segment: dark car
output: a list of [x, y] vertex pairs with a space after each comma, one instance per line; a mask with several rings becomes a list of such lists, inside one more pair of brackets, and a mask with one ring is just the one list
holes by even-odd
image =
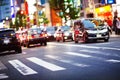
[[71, 29], [71, 27], [69, 26], [62, 26], [59, 28], [58, 29], [55, 34], [56, 41], [59, 41], [57, 42], [61, 41], [65, 42], [65, 40], [69, 40], [69, 38], [72, 42], [73, 40], [73, 35]]
[[79, 41], [83, 42], [87, 42], [91, 40], [95, 41], [99, 39], [100, 40], [101, 39], [105, 41], [106, 42], [110, 41], [109, 40], [110, 35], [109, 34], [108, 26], [104, 24], [102, 20], [98, 19], [82, 19], [80, 20], [76, 20], [74, 23], [74, 39], [75, 43], [78, 43]]
[[40, 43], [42, 45], [43, 43], [46, 47], [47, 43], [47, 36], [46, 32], [44, 32], [41, 28], [37, 27], [33, 28], [28, 29], [28, 30], [26, 34], [24, 42], [23, 40], [23, 45], [27, 47], [30, 47], [31, 44], [36, 44]]
[[55, 31], [55, 27], [46, 27], [47, 37], [48, 41], [51, 41], [55, 40], [54, 36], [56, 29]]
[[15, 50], [15, 52], [20, 53], [22, 53], [22, 49], [19, 41], [16, 37], [15, 31], [13, 29], [1, 28], [0, 31], [0, 52], [8, 51]]

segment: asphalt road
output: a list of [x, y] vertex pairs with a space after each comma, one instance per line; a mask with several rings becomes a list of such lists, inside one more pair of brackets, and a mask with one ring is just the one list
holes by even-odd
[[120, 80], [120, 38], [111, 38], [109, 42], [104, 42], [100, 41], [93, 43], [80, 43], [76, 44], [73, 42], [68, 41], [66, 42], [48, 42], [48, 44], [47, 46], [43, 46], [35, 45], [37, 46], [32, 46], [29, 48], [23, 48], [23, 53], [21, 54], [17, 54], [13, 52], [10, 53], [12, 54], [8, 54], [8, 53], [0, 55], [0, 80]]

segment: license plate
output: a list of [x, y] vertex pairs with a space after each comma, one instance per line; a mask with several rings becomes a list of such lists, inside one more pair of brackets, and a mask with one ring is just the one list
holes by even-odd
[[99, 34], [97, 34], [97, 37], [101, 37], [101, 35]]
[[4, 42], [6, 44], [7, 44], [11, 41], [9, 39], [5, 39]]
[[39, 35], [35, 35], [35, 38], [39, 38]]

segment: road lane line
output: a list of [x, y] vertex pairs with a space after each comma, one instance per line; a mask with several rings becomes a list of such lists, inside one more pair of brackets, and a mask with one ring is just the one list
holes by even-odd
[[45, 57], [55, 60], [60, 61], [60, 62], [69, 64], [79, 67], [89, 67], [90, 65], [83, 64], [74, 62], [70, 60], [66, 60], [61, 58], [57, 56], [49, 55], [45, 55]]
[[10, 60], [12, 61], [7, 61], [16, 69], [23, 75], [28, 75], [37, 74], [37, 72], [33, 70], [29, 67], [22, 63], [21, 61], [17, 60]]
[[105, 61], [108, 61], [106, 62], [116, 63], [120, 63], [120, 60], [110, 59]]
[[63, 52], [66, 54], [76, 56], [87, 58], [93, 57], [94, 56], [83, 54], [82, 54], [74, 52]]
[[9, 77], [10, 76], [5, 75], [7, 74], [2, 73], [1, 75], [0, 73], [0, 79], [5, 79]]
[[36, 64], [41, 66], [52, 71], [56, 71], [65, 70], [66, 68], [61, 67], [51, 63], [45, 61], [35, 57], [30, 57], [32, 58], [26, 58]]

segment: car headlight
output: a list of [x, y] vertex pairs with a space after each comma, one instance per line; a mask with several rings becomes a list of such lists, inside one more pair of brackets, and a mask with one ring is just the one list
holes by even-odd
[[96, 31], [91, 30], [87, 30], [86, 29], [87, 33], [93, 34], [91, 33], [96, 33]]
[[108, 31], [108, 29], [106, 28], [102, 30], [100, 30], [100, 33], [104, 33]]
[[48, 33], [48, 36], [51, 36], [53, 34]]

